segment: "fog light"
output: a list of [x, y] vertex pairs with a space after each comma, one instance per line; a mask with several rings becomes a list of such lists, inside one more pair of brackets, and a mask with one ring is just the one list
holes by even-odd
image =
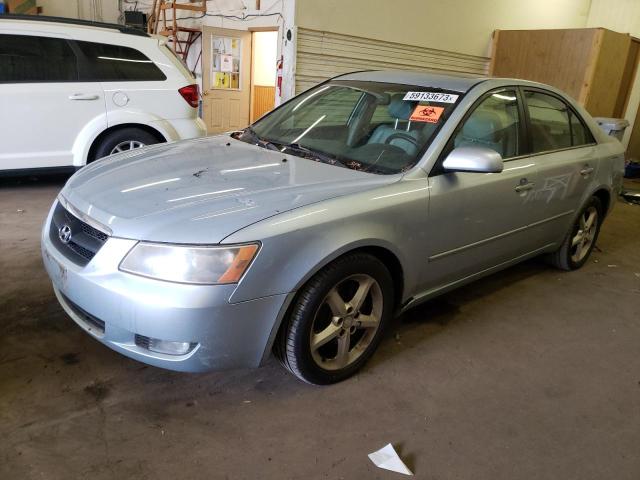
[[168, 341], [139, 335], [135, 335], [135, 343], [139, 346], [153, 352], [170, 355], [185, 355], [194, 349], [197, 343]]
[[183, 355], [187, 353], [191, 350], [191, 343], [187, 342], [178, 342], [168, 341], [150, 338], [149, 346], [149, 350], [154, 352], [172, 355]]

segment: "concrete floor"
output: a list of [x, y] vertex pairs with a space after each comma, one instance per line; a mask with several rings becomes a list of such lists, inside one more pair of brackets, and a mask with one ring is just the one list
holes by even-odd
[[57, 178], [38, 181], [3, 181], [0, 188], [0, 479], [142, 479], [181, 478], [278, 479], [299, 478], [392, 479], [399, 475], [374, 468], [366, 455], [391, 441], [420, 479], [640, 479], [640, 207], [620, 203], [603, 228], [599, 248], [582, 271], [562, 274], [534, 260], [480, 281], [412, 311], [396, 323], [366, 369], [354, 379], [332, 387], [316, 388], [298, 382], [273, 361], [262, 369], [193, 375], [174, 373], [145, 366], [118, 355], [83, 333], [59, 308], [41, 264], [38, 235], [43, 218], [64, 179]]

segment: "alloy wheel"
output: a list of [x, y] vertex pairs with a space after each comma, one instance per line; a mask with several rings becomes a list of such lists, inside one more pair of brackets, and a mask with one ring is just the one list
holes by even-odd
[[146, 146], [146, 144], [142, 142], [135, 140], [128, 140], [119, 143], [112, 149], [110, 153], [111, 155], [139, 148]]
[[312, 326], [310, 338], [310, 347], [313, 359], [317, 365], [326, 370], [336, 370], [345, 368], [355, 362], [366, 350], [373, 340], [379, 328], [382, 317], [384, 302], [381, 287], [373, 277], [365, 274], [356, 274], [346, 278], [333, 287], [328, 293], [316, 312]]
[[577, 227], [578, 227], [577, 231], [572, 239], [571, 246], [571, 260], [576, 263], [582, 261], [589, 252], [592, 246], [598, 227], [598, 209], [594, 206], [589, 206], [581, 215]]

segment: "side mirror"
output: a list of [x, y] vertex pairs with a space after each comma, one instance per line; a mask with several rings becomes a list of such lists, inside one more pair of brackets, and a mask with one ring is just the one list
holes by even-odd
[[503, 169], [503, 161], [501, 155], [497, 152], [489, 148], [478, 146], [467, 146], [456, 148], [449, 153], [442, 165], [445, 171], [457, 172], [501, 173]]

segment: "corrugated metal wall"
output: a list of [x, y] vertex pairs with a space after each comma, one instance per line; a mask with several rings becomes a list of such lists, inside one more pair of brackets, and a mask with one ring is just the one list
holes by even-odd
[[299, 28], [297, 32], [296, 93], [301, 92], [331, 77], [352, 71], [396, 69], [418, 71], [427, 71], [439, 73], [452, 73], [472, 76], [487, 75], [489, 63], [489, 58], [402, 44], [307, 29]]

